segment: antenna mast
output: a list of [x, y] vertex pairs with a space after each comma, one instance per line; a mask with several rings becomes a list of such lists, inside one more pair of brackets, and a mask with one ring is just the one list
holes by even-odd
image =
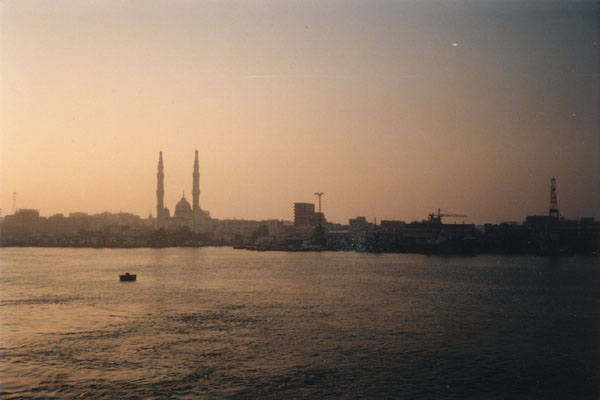
[[550, 201], [549, 216], [554, 218], [559, 219], [559, 212], [557, 204], [556, 187], [556, 178], [552, 176], [551, 181], [551, 188]]

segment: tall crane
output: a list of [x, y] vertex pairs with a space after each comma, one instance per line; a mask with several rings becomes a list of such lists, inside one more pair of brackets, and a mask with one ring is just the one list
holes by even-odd
[[438, 207], [437, 213], [430, 213], [427, 221], [426, 228], [426, 234], [427, 240], [431, 240], [432, 232], [432, 225], [438, 226], [442, 224], [441, 217], [454, 217], [465, 218], [468, 216], [463, 214], [449, 213], [441, 213], [441, 211]]
[[468, 216], [463, 214], [449, 213], [441, 213], [441, 211], [438, 207], [437, 214], [435, 212], [430, 214], [429, 213], [429, 217], [428, 222], [433, 223], [441, 223], [441, 218], [444, 217], [450, 217], [465, 218]]

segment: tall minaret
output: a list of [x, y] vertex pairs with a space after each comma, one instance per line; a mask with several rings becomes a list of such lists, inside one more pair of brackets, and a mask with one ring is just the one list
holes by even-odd
[[157, 219], [158, 227], [161, 227], [163, 218], [164, 200], [164, 181], [163, 164], [162, 151], [160, 151], [159, 154], [158, 170], [157, 175], [157, 188], [156, 192], [157, 198]]
[[200, 193], [199, 186], [199, 167], [198, 154], [198, 150], [195, 150], [195, 156], [193, 176], [193, 187], [192, 191], [193, 199], [193, 204], [192, 209], [195, 216], [200, 212], [199, 197]]

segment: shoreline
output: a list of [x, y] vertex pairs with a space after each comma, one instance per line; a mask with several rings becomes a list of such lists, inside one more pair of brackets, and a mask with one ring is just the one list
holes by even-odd
[[452, 257], [472, 257], [480, 255], [522, 256], [535, 257], [571, 257], [576, 255], [581, 256], [599, 256], [600, 253], [593, 252], [589, 253], [585, 252], [577, 252], [565, 254], [541, 254], [533, 252], [448, 252], [431, 250], [429, 251], [363, 251], [355, 249], [308, 248], [263, 248], [241, 247], [237, 245], [225, 244], [180, 245], [150, 246], [88, 246], [84, 245], [78, 246], [45, 245], [23, 244], [0, 244], [0, 249], [5, 248], [49, 248], [72, 249], [153, 249], [180, 248], [229, 247], [235, 250], [243, 250], [259, 252], [286, 252], [290, 253], [305, 252], [349, 252], [375, 254], [411, 254], [432, 255]]

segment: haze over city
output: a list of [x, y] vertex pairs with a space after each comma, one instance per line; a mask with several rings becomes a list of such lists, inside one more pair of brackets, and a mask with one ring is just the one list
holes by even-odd
[[418, 220], [438, 208], [469, 215], [468, 221], [476, 223], [521, 220], [527, 215], [547, 214], [550, 178], [556, 175], [559, 207], [567, 217], [600, 217], [600, 86], [599, 3], [591, 1], [518, 2], [514, 1], [374, 1], [230, 2], [4, 1], [2, 7], [1, 63], [2, 101], [0, 156], [0, 208], [9, 215], [16, 191], [18, 208], [36, 208], [44, 215], [73, 212], [128, 211], [145, 217], [155, 212], [158, 151], [163, 150], [165, 167], [165, 203], [172, 208], [184, 192], [191, 198], [191, 174], [195, 148], [200, 152], [200, 204], [216, 218], [292, 219], [292, 202], [315, 202], [314, 191], [324, 191], [323, 206], [328, 220], [338, 222], [357, 215], [381, 219]]

